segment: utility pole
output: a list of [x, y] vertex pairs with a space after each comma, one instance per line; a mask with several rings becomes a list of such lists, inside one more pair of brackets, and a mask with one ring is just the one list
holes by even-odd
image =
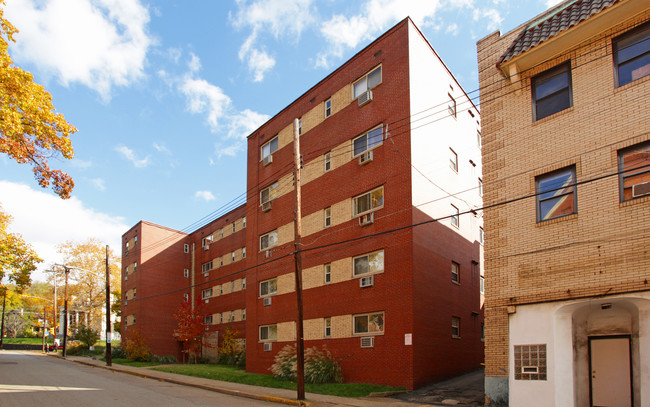
[[63, 343], [63, 347], [62, 356], [65, 358], [67, 355], [67, 343], [68, 321], [68, 278], [70, 269], [66, 266], [64, 266], [65, 272], [65, 283], [64, 306], [64, 322]]
[[[58, 312], [57, 305], [57, 284], [56, 275], [57, 274], [53, 274], [54, 282], [54, 289], [53, 310], [53, 321], [54, 335], [54, 339], [58, 338], [57, 337], [57, 316]], [[54, 273], [54, 267], [52, 271]]]
[[109, 261], [109, 247], [110, 246], [106, 245], [106, 366], [112, 366], [111, 349], [111, 341], [112, 331], [111, 320], [110, 297], [110, 284]]
[[1, 288], [3, 292], [3, 302], [2, 317], [2, 321], [0, 327], [0, 350], [3, 349], [4, 328], [5, 317], [5, 313], [6, 299], [7, 288], [5, 287], [0, 286], [0, 290]]
[[304, 377], [304, 352], [303, 317], [302, 280], [302, 263], [301, 252], [302, 248], [301, 239], [301, 173], [300, 173], [302, 162], [299, 143], [299, 120], [294, 118], [293, 125], [294, 159], [295, 165], [294, 174], [296, 197], [295, 220], [295, 238], [294, 245], [295, 249], [294, 253], [295, 261], [295, 278], [297, 302], [297, 309], [298, 313], [296, 326], [297, 330], [297, 400], [305, 400]]
[[46, 320], [47, 316], [46, 311], [46, 306], [44, 306], [43, 309], [43, 317], [42, 336], [42, 344], [43, 352], [46, 353], [47, 353], [46, 341], [45, 340]]

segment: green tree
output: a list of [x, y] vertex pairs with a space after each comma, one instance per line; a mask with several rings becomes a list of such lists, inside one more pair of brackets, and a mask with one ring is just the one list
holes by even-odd
[[30, 285], [32, 271], [36, 270], [37, 266], [42, 260], [30, 246], [22, 238], [20, 234], [11, 234], [7, 230], [11, 222], [11, 216], [5, 213], [0, 204], [0, 281], [3, 281], [5, 277], [16, 285], [16, 289], [20, 292]]
[[88, 347], [93, 346], [99, 339], [99, 333], [96, 331], [84, 325], [78, 326], [74, 336], [74, 339], [81, 341], [83, 343]]
[[113, 324], [113, 332], [121, 333], [121, 315], [122, 317], [121, 308], [121, 290], [119, 289], [111, 292], [113, 298], [111, 308], [111, 312], [116, 316], [116, 320]]
[[64, 199], [69, 198], [74, 185], [73, 178], [59, 170], [49, 168], [48, 159], [54, 156], [59, 155], [67, 159], [73, 159], [73, 150], [69, 136], [76, 132], [76, 128], [67, 122], [61, 114], [55, 112], [51, 95], [40, 85], [34, 82], [32, 74], [15, 66], [8, 52], [9, 42], [15, 42], [14, 36], [18, 31], [3, 15], [4, 0], [0, 0], [0, 153], [4, 153], [20, 164], [29, 163], [37, 181], [44, 188], [52, 184], [53, 191]]

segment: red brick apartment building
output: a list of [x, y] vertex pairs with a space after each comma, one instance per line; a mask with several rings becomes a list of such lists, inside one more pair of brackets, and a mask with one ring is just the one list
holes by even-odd
[[[276, 353], [286, 345], [295, 343], [297, 310], [293, 255], [295, 206], [293, 142], [293, 120], [299, 119], [301, 157], [304, 327], [305, 347], [325, 346], [340, 363], [345, 380], [403, 386], [409, 389], [476, 369], [483, 360], [482, 263], [482, 219], [475, 209], [482, 207], [480, 118], [476, 108], [412, 21], [407, 17], [297, 99], [248, 137], [247, 203], [195, 232], [184, 234], [142, 222], [124, 235], [125, 244], [139, 234], [141, 247], [130, 247], [124, 265], [140, 260], [137, 273], [150, 274], [153, 281], [130, 274], [123, 293], [138, 286], [138, 301], [129, 300], [122, 311], [126, 336], [136, 329], [148, 337], [154, 353], [178, 353], [178, 346], [171, 336], [174, 324], [171, 316], [184, 296], [201, 298], [206, 303], [206, 317], [213, 340], [231, 323], [241, 332], [246, 348], [246, 370], [267, 374]], [[139, 256], [148, 251], [158, 253], [160, 268]], [[149, 334], [155, 324], [160, 335]]]
[[478, 42], [479, 72], [484, 143], [483, 152], [485, 191], [486, 349], [486, 394], [490, 406], [650, 406], [650, 141], [650, 0], [569, 0], [562, 3], [504, 35], [496, 32]]

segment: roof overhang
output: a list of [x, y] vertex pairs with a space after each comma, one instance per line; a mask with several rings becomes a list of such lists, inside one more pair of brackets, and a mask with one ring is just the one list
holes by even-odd
[[593, 37], [611, 28], [617, 24], [649, 9], [650, 5], [650, 0], [627, 0], [616, 4], [599, 12], [575, 26], [563, 31], [509, 60], [502, 63], [498, 66], [507, 78], [518, 78], [519, 74], [543, 62], [557, 57], [568, 50]]

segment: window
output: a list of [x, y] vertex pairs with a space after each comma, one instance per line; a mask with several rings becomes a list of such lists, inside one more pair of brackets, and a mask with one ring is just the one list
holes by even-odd
[[448, 104], [448, 110], [451, 116], [453, 116], [455, 119], [457, 115], [457, 107], [455, 99], [450, 95], [452, 94], [448, 94], [449, 99]]
[[481, 133], [478, 129], [477, 131], [477, 144], [478, 148], [481, 148], [482, 146], [482, 142]]
[[137, 262], [134, 262], [133, 267], [133, 272], [136, 272], [137, 270]]
[[480, 293], [483, 294], [485, 293], [485, 280], [484, 276], [480, 276]]
[[302, 121], [300, 118], [298, 121], [298, 134], [301, 135], [302, 133]]
[[260, 250], [266, 250], [270, 248], [275, 247], [277, 244], [278, 239], [277, 235], [277, 231], [272, 231], [260, 237]]
[[232, 252], [231, 255], [231, 261], [234, 262], [235, 262], [235, 256], [236, 258], [235, 253], [236, 252]]
[[479, 227], [479, 242], [480, 244], [484, 244], [484, 229], [481, 227]]
[[324, 172], [327, 172], [331, 170], [331, 152], [329, 152], [324, 155]]
[[242, 257], [243, 259], [246, 258], [246, 247], [243, 247], [242, 250]]
[[650, 140], [638, 145], [619, 151], [618, 156], [619, 184], [621, 202], [641, 197], [650, 194]]
[[235, 233], [236, 231], [236, 226], [234, 222], [232, 224], [232, 233]]
[[576, 212], [576, 188], [575, 184], [576, 178], [574, 166], [537, 177], [536, 179], [537, 221], [539, 222], [572, 214]]
[[183, 274], [184, 278], [188, 278], [189, 276], [189, 269], [185, 268], [183, 271]]
[[377, 67], [354, 83], [353, 88], [353, 98], [356, 99], [362, 94], [371, 89], [379, 85], [382, 81], [382, 66]]
[[219, 324], [223, 323], [223, 314], [219, 313], [218, 316], [218, 322]]
[[546, 344], [541, 344], [537, 345], [514, 345], [514, 366], [515, 370], [514, 375], [515, 380], [547, 380], [547, 357]]
[[332, 103], [331, 99], [327, 99], [329, 100], [326, 100], [324, 105], [325, 107], [325, 118], [329, 117], [332, 113]]
[[222, 229], [220, 229], [220, 239], [223, 239], [224, 235], [224, 230]]
[[219, 265], [220, 267], [223, 266], [223, 257], [219, 257]]
[[355, 157], [377, 146], [382, 144], [383, 140], [383, 126], [381, 125], [369, 131], [354, 139], [353, 143], [354, 147], [354, 155]]
[[235, 312], [233, 311], [231, 311], [229, 322], [234, 322], [235, 318]]
[[212, 239], [213, 241], [212, 235], [211, 235], [202, 239], [202, 247], [206, 248], [207, 247], [212, 243]]
[[536, 121], [566, 109], [572, 106], [572, 89], [570, 68], [570, 63], [566, 63], [543, 72], [532, 78], [533, 119]]
[[262, 190], [260, 194], [260, 204], [263, 204], [272, 200], [276, 198], [276, 193], [278, 185], [278, 183], [276, 182], [274, 183], [268, 187]]
[[202, 266], [202, 271], [205, 273], [211, 270], [212, 270], [213, 266], [213, 261], [208, 261], [210, 262], [203, 263]]
[[331, 226], [331, 207], [328, 207], [324, 209], [324, 225], [326, 228]]
[[213, 317], [212, 315], [208, 315], [203, 317], [203, 324], [206, 325], [211, 325], [213, 321]]
[[478, 190], [479, 196], [483, 197], [483, 183], [481, 178], [478, 178]]
[[242, 320], [245, 321], [246, 319], [246, 310], [244, 309], [242, 309]]
[[277, 293], [277, 280], [278, 279], [274, 278], [272, 279], [260, 282], [260, 297], [262, 297], [274, 295]]
[[278, 136], [274, 137], [274, 138], [264, 145], [263, 145], [261, 150], [262, 154], [262, 160], [273, 154], [278, 148]]
[[246, 217], [243, 217], [242, 220], [242, 228], [246, 228]]
[[376, 334], [384, 332], [384, 313], [382, 312], [380, 313], [374, 313], [362, 315], [354, 315], [354, 334]]
[[184, 253], [189, 253], [189, 244], [184, 244]]
[[259, 338], [260, 336], [260, 341], [273, 341], [277, 340], [277, 325], [273, 324], [274, 325], [270, 325], [260, 326], [260, 331]]
[[242, 289], [246, 289], [246, 278], [243, 278], [242, 281]]
[[210, 288], [202, 290], [202, 299], [206, 299], [212, 297], [212, 288]]
[[324, 283], [327, 284], [331, 283], [331, 264], [325, 264], [324, 267]]
[[383, 207], [384, 199], [384, 192], [383, 187], [379, 187], [369, 192], [359, 196], [353, 198], [353, 204], [354, 216], [365, 214], [365, 213], [379, 209]]
[[460, 318], [458, 317], [452, 317], [452, 337], [455, 338], [460, 338]]
[[615, 68], [616, 86], [621, 86], [646, 76], [650, 74], [650, 24], [646, 24], [638, 28], [622, 35], [614, 39], [613, 44], [613, 48]]
[[189, 301], [189, 294], [185, 293], [183, 294], [184, 300], [185, 302]]
[[450, 167], [453, 171], [458, 172], [458, 159], [457, 155], [454, 150], [450, 148], [450, 154], [449, 158], [450, 162]]
[[452, 209], [452, 214], [450, 218], [451, 223], [453, 227], [459, 228], [459, 211], [457, 207], [453, 205], [451, 205]]
[[451, 266], [451, 274], [452, 282], [460, 284], [460, 265], [457, 263], [452, 261]]
[[358, 276], [367, 274], [372, 273], [378, 273], [384, 270], [384, 251], [379, 251], [377, 252], [353, 258], [354, 270], [354, 276]]
[[324, 321], [325, 328], [324, 337], [328, 338], [331, 337], [331, 332], [332, 328], [331, 323], [331, 318], [325, 318]]

